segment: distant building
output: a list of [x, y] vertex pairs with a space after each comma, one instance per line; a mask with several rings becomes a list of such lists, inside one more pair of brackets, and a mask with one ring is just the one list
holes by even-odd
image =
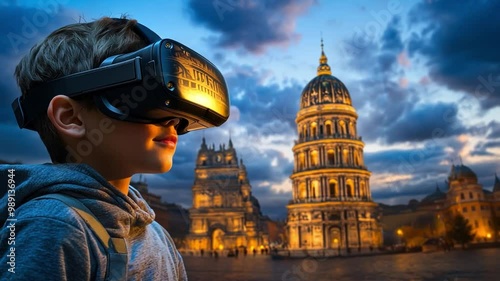
[[316, 77], [306, 85], [301, 95], [300, 106], [296, 119], [299, 136], [293, 148], [294, 160], [294, 169], [291, 175], [293, 198], [288, 205], [288, 246], [290, 250], [314, 255], [319, 250], [324, 250], [333, 255], [354, 250], [358, 251], [376, 248], [382, 244], [382, 233], [376, 203], [372, 200], [369, 181], [371, 173], [364, 164], [363, 141], [357, 133], [357, 113], [351, 102], [351, 98], [348, 90], [342, 81], [331, 75], [331, 70], [321, 44], [322, 51]]
[[445, 235], [447, 221], [450, 215], [461, 213], [469, 222], [476, 234], [475, 242], [487, 242], [500, 241], [500, 181], [496, 174], [491, 191], [484, 188], [478, 181], [476, 174], [468, 167], [462, 164], [460, 165], [452, 165], [451, 170], [448, 176], [447, 185], [445, 192], [441, 191], [439, 187], [432, 193], [423, 198], [420, 202], [412, 199], [411, 204], [407, 205], [389, 206], [381, 204], [384, 214], [382, 221], [384, 229], [389, 236], [397, 232], [398, 229], [407, 226], [428, 230], [427, 235], [437, 237]]
[[449, 185], [449, 189], [446, 195], [446, 201], [444, 205], [442, 215], [447, 211], [451, 213], [461, 213], [469, 222], [472, 226], [473, 230], [476, 234], [475, 242], [495, 241], [500, 239], [500, 181], [495, 174], [495, 180], [492, 191], [486, 190], [478, 182], [476, 174], [469, 168], [463, 165], [452, 166], [448, 179]]
[[193, 197], [193, 205], [189, 212], [191, 224], [187, 242], [187, 249], [191, 250], [220, 251], [224, 250], [246, 249], [250, 251], [266, 247], [269, 245], [267, 227], [269, 219], [262, 215], [258, 200], [252, 194], [251, 186], [247, 176], [246, 168], [242, 160], [238, 161], [237, 153], [230, 139], [228, 146], [221, 145], [217, 151], [214, 146], [208, 148], [204, 137], [196, 160], [195, 179], [192, 189]]

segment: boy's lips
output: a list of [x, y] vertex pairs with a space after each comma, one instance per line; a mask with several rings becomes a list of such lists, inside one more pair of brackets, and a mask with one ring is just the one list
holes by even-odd
[[169, 144], [176, 145], [178, 138], [177, 136], [173, 135], [167, 135], [169, 136], [161, 137], [153, 139], [153, 141], [162, 143], [167, 144]]

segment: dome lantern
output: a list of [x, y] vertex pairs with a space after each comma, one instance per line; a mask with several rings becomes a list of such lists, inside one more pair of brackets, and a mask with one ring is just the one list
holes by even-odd
[[331, 75], [331, 71], [330, 67], [327, 63], [327, 58], [324, 52], [323, 45], [323, 41], [321, 38], [321, 55], [319, 60], [320, 64], [317, 69], [317, 76], [312, 79], [304, 88], [301, 95], [300, 109], [301, 109], [320, 104], [339, 104], [352, 106], [352, 104], [349, 92], [345, 85], [337, 78]]
[[327, 62], [328, 60], [324, 52], [323, 46], [323, 39], [321, 39], [321, 52], [320, 61], [319, 59], [320, 64], [317, 69], [317, 75], [331, 75], [331, 69]]

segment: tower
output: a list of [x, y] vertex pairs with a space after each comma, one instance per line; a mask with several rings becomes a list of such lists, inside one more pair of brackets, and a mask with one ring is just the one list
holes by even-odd
[[191, 250], [227, 251], [246, 248], [252, 250], [268, 244], [268, 240], [264, 225], [264, 217], [261, 212], [259, 202], [252, 194], [251, 186], [247, 176], [246, 168], [242, 160], [238, 160], [236, 151], [230, 139], [228, 145], [222, 144], [216, 150], [215, 145], [208, 147], [204, 137], [197, 157], [195, 171], [195, 180], [192, 187], [193, 199], [193, 206], [189, 212], [191, 222], [189, 234], [187, 238], [187, 248]]
[[349, 91], [341, 81], [332, 75], [321, 41], [321, 54], [316, 76], [304, 88], [301, 95], [300, 106], [296, 119], [298, 138], [293, 148], [294, 160], [294, 169], [291, 177], [293, 189], [293, 199], [287, 207], [288, 211], [288, 245], [291, 250], [315, 250], [308, 254], [312, 254], [318, 250], [331, 250], [331, 255], [379, 246], [382, 242], [381, 229], [377, 215], [377, 204], [372, 201], [369, 180], [371, 174], [364, 165], [363, 152], [364, 144], [356, 129], [358, 116], [352, 104]]

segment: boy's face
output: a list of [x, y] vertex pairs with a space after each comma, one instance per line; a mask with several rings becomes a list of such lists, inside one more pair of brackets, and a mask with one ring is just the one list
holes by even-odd
[[144, 124], [121, 121], [109, 118], [96, 109], [81, 111], [81, 116], [84, 123], [86, 139], [79, 139], [76, 143], [76, 150], [84, 146], [82, 143], [86, 140], [92, 144], [92, 152], [85, 158], [89, 164], [97, 170], [104, 176], [108, 175], [107, 179], [124, 177], [139, 173], [163, 173], [169, 171], [172, 166], [172, 159], [176, 149], [177, 139], [177, 133], [175, 127], [178, 123], [178, 119], [171, 120], [160, 125], [152, 124]]

